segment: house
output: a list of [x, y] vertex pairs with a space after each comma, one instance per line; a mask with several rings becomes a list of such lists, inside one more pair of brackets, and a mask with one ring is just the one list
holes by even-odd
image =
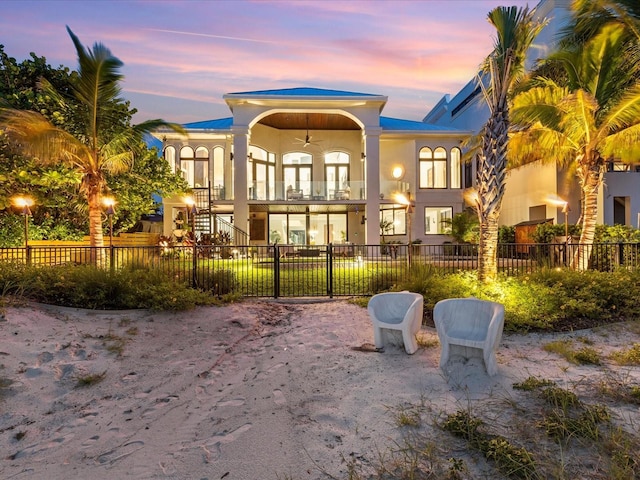
[[[163, 199], [165, 236], [182, 225], [185, 218], [195, 226], [197, 236], [205, 236], [224, 231], [239, 245], [265, 245], [271, 243], [306, 245], [334, 243], [380, 244], [381, 221], [386, 220], [389, 228], [383, 232], [386, 240], [421, 240], [426, 243], [439, 244], [447, 240], [444, 221], [464, 208], [463, 190], [471, 184], [471, 174], [461, 161], [460, 143], [471, 134], [468, 130], [380, 116], [388, 99], [382, 95], [311, 88], [287, 89], [231, 93], [223, 97], [232, 113], [232, 117], [186, 124], [187, 137], [168, 130], [155, 132], [154, 136], [161, 140], [164, 156], [174, 171], [181, 172], [193, 190], [197, 209], [192, 211], [180, 197]], [[409, 197], [413, 206], [404, 205]]]
[[[512, 169], [508, 173], [500, 220], [500, 225], [515, 225], [522, 222], [537, 221], [552, 218], [558, 224], [566, 221], [561, 200], [568, 202], [569, 207], [568, 218], [569, 223], [576, 223], [580, 215], [580, 192], [574, 176], [562, 169], [554, 161], [536, 163]], [[640, 228], [640, 160], [634, 165], [611, 162], [605, 175], [603, 185], [599, 193], [598, 212], [598, 223], [611, 225], [618, 224]], [[428, 113], [422, 121], [438, 126], [479, 132], [489, 117], [488, 108], [476, 79], [473, 79], [454, 96], [445, 95]], [[535, 8], [535, 15], [539, 18], [546, 18], [548, 23], [538, 36], [530, 49], [527, 60], [527, 67], [531, 67], [537, 59], [546, 57], [553, 50], [558, 33], [570, 17], [571, 0], [541, 0]]]

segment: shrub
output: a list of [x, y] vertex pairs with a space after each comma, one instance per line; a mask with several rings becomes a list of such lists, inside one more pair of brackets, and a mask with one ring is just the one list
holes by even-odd
[[197, 272], [197, 284], [199, 288], [212, 294], [219, 296], [234, 293], [238, 287], [238, 283], [235, 272], [229, 269], [220, 269], [216, 270], [201, 270]]
[[213, 303], [214, 299], [206, 293], [189, 288], [186, 284], [174, 281], [158, 270], [142, 268], [126, 268], [112, 272], [85, 265], [75, 266], [67, 265], [43, 268], [9, 264], [0, 264], [0, 290], [8, 294], [22, 294], [26, 297], [39, 302], [80, 308], [101, 309], [119, 309], [142, 308], [161, 310], [185, 310], [200, 305]]

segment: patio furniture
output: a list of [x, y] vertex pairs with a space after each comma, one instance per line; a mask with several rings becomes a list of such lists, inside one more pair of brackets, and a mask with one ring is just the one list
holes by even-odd
[[334, 199], [337, 200], [349, 200], [350, 198], [350, 192], [345, 190], [337, 190], [334, 195]]
[[415, 336], [422, 326], [424, 298], [421, 294], [405, 291], [400, 292], [387, 292], [374, 295], [368, 302], [368, 312], [373, 325], [374, 335], [374, 341], [376, 348], [384, 348], [384, 342], [385, 330], [394, 330], [401, 331], [405, 350], [409, 354], [416, 353], [418, 346]]
[[449, 358], [451, 344], [464, 348], [467, 355], [466, 348], [481, 349], [487, 373], [492, 377], [497, 371], [497, 365], [495, 353], [501, 339], [504, 325], [504, 305], [471, 297], [469, 298], [456, 298], [443, 300], [435, 304], [433, 312], [434, 321], [441, 345], [441, 352], [440, 367], [444, 368]]
[[301, 190], [287, 190], [287, 199], [290, 200], [302, 200], [304, 196], [303, 191]]

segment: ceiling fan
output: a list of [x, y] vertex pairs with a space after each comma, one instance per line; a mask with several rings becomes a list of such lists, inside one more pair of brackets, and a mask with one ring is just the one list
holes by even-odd
[[295, 138], [295, 140], [305, 148], [313, 145], [314, 146], [319, 146], [319, 143], [311, 141], [313, 137], [309, 135], [309, 119], [308, 114], [306, 118], [307, 122], [307, 126], [306, 135], [304, 139], [299, 138]]

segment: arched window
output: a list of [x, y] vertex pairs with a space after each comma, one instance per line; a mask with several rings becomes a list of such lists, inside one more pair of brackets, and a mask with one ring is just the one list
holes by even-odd
[[176, 152], [175, 147], [171, 146], [169, 146], [165, 148], [164, 153], [164, 159], [169, 163], [172, 173], [176, 173]]
[[461, 152], [459, 148], [455, 147], [451, 149], [450, 156], [450, 188], [454, 189], [458, 189], [462, 188], [461, 179], [462, 173], [461, 156]]
[[349, 167], [350, 165], [350, 156], [346, 153], [337, 151], [329, 152], [324, 155], [325, 165], [326, 194], [328, 199], [349, 199], [350, 189], [349, 183], [350, 175]]
[[181, 147], [180, 154], [180, 168], [183, 176], [191, 188], [203, 188], [209, 186], [209, 155], [208, 150], [204, 147], [200, 147], [194, 152], [193, 148], [189, 146]]
[[420, 150], [419, 157], [419, 188], [427, 189], [446, 188], [447, 184], [447, 153], [445, 149], [441, 147], [436, 148], [434, 152], [429, 147], [424, 147]]

